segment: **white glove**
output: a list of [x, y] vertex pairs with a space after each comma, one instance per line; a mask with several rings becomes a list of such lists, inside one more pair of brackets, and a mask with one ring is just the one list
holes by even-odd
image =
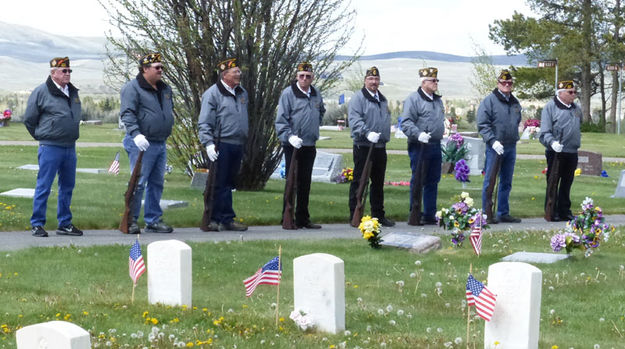
[[210, 161], [216, 161], [218, 157], [218, 153], [215, 149], [215, 144], [211, 144], [206, 147], [207, 154], [209, 158]]
[[563, 149], [563, 145], [562, 145], [557, 141], [553, 141], [551, 145], [552, 148], [556, 153], [560, 153]]
[[502, 155], [504, 152], [504, 148], [502, 144], [498, 141], [495, 141], [492, 145], [492, 147], [494, 150], [498, 155]]
[[297, 136], [295, 135], [291, 135], [288, 140], [289, 142], [294, 148], [298, 149], [302, 146], [303, 142], [303, 140]]
[[369, 132], [367, 135], [367, 137], [368, 141], [372, 143], [376, 143], [378, 142], [380, 137], [380, 133], [373, 132]]
[[150, 144], [149, 143], [143, 134], [139, 134], [133, 138], [133, 140], [136, 145], [139, 149], [139, 150], [144, 151], [148, 148]]
[[418, 137], [418, 141], [422, 142], [423, 143], [428, 143], [431, 137], [430, 133], [421, 132]]

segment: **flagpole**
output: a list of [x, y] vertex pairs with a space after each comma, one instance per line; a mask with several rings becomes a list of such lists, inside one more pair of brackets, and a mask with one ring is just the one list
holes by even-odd
[[[469, 349], [470, 329], [470, 311], [471, 309], [467, 301], [467, 324], [466, 337], [467, 349]], [[472, 273], [472, 263], [470, 263], [470, 276]]]
[[[280, 283], [278, 283], [277, 288], [276, 313], [275, 318], [276, 327], [278, 327], [279, 319], [279, 311]], [[279, 245], [278, 265], [278, 270], [280, 271], [282, 270], [281, 259], [281, 245]], [[280, 277], [282, 276], [281, 274]]]

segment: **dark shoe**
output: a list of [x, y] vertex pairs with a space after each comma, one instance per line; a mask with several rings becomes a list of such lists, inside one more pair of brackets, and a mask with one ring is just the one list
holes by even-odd
[[173, 232], [173, 228], [167, 224], [162, 221], [152, 224], [147, 224], [145, 230], [146, 233], [171, 233]]
[[297, 224], [298, 229], [299, 228], [310, 229], [321, 229], [322, 227], [321, 225], [310, 223], [312, 222], [308, 222], [307, 224], [301, 225]]
[[233, 222], [222, 224], [219, 225], [219, 230], [222, 231], [245, 231], [249, 228], [247, 226], [233, 221]]
[[137, 222], [135, 221], [134, 221], [129, 225], [128, 230], [128, 234], [141, 234], [141, 231], [139, 226]]
[[211, 221], [208, 225], [206, 230], [204, 231], [219, 231], [219, 224], [216, 222], [215, 221]]
[[499, 221], [501, 222], [510, 223], [520, 223], [521, 221], [521, 219], [508, 215], [503, 216], [499, 217]]
[[395, 226], [395, 222], [392, 220], [385, 217], [378, 219], [378, 222], [384, 227], [391, 227]]
[[551, 222], [559, 222], [564, 220], [561, 218], [559, 217], [561, 216], [555, 215], [553, 216], [552, 217]]
[[48, 237], [48, 233], [46, 232], [42, 226], [34, 226], [36, 227], [32, 227], [31, 231], [33, 236], [38, 237]]
[[561, 215], [561, 216], [564, 222], [565, 221], [569, 221], [575, 218], [572, 214], [572, 212], [571, 214], [570, 212], [565, 215]]
[[437, 225], [438, 223], [438, 221], [437, 220], [432, 218], [422, 217], [421, 222], [422, 225]]
[[499, 222], [499, 220], [495, 218], [487, 218], [487, 223], [490, 224], [498, 224]]
[[83, 232], [71, 224], [68, 225], [64, 227], [59, 227], [56, 232], [57, 235], [76, 236], [82, 236]]

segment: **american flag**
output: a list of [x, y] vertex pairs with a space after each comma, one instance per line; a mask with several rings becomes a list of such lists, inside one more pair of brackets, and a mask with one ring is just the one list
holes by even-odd
[[258, 285], [264, 284], [269, 285], [279, 285], [281, 278], [282, 272], [279, 257], [275, 257], [267, 263], [261, 268], [257, 270], [255, 274], [248, 278], [243, 281], [246, 289], [246, 296], [250, 297]]
[[120, 154], [121, 153], [117, 152], [115, 157], [108, 170], [108, 173], [112, 173], [116, 175], [118, 175], [120, 171], [120, 167], [119, 158]]
[[477, 314], [485, 320], [490, 321], [494, 311], [497, 296], [494, 294], [480, 282], [478, 281], [470, 274], [467, 281], [466, 290], [467, 306], [475, 306]]
[[138, 279], [146, 270], [145, 266], [141, 252], [141, 248], [137, 238], [137, 240], [133, 245], [130, 250], [129, 259], [129, 274], [134, 284], [136, 285]]
[[481, 226], [482, 218], [482, 214], [481, 209], [478, 214], [480, 218], [478, 218], [480, 223], [473, 227], [470, 236], [469, 240], [475, 252], [478, 256], [481, 254], [482, 240], [482, 224]]

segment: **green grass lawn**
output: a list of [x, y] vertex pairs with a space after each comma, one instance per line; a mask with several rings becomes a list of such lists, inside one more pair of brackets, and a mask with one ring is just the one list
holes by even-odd
[[[488, 266], [509, 253], [524, 250], [548, 252], [550, 235], [540, 232], [509, 232], [485, 237], [482, 257], [477, 258], [468, 244], [458, 250], [444, 237], [442, 250], [424, 255], [416, 255], [392, 248], [370, 249], [364, 240], [282, 241], [284, 276], [280, 289], [279, 316], [284, 319], [275, 328], [276, 287], [261, 285], [250, 299], [245, 297], [242, 281], [277, 253], [277, 242], [267, 241], [236, 243], [193, 243], [193, 300], [190, 308], [150, 305], [147, 301], [147, 275], [138, 280], [135, 303], [131, 304], [131, 282], [127, 273], [128, 252], [131, 238], [122, 246], [35, 248], [3, 254], [0, 266], [0, 294], [2, 301], [0, 320], [0, 346], [14, 348], [14, 333], [19, 327], [51, 320], [68, 320], [90, 331], [93, 343], [105, 348], [107, 342], [114, 348], [173, 348], [172, 341], [208, 348], [207, 341], [217, 348], [341, 348], [343, 341], [346, 348], [443, 348], [448, 341], [452, 348], [465, 348], [466, 319], [465, 286], [470, 262], [476, 279], [486, 281]], [[577, 250], [569, 260], [539, 266], [543, 273], [539, 348], [591, 348], [597, 343], [602, 348], [623, 348], [625, 328], [625, 306], [622, 301], [625, 296], [625, 276], [622, 253], [625, 242], [622, 232], [617, 232], [589, 259]], [[292, 260], [301, 255], [318, 252], [333, 254], [345, 262], [346, 332], [333, 335], [314, 332], [301, 332], [288, 317], [293, 308], [293, 279]], [[477, 348], [483, 347], [483, 320], [475, 318], [470, 332]], [[163, 337], [150, 340], [149, 335], [156, 327]]]

